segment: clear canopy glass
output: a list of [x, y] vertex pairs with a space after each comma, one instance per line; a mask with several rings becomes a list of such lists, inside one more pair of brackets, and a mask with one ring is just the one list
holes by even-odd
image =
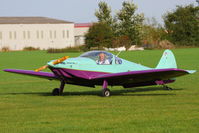
[[80, 57], [84, 57], [89, 58], [95, 60], [95, 61], [99, 59], [99, 55], [102, 53], [105, 54], [105, 58], [109, 60], [110, 62], [112, 60], [113, 56], [114, 55], [110, 53], [105, 51], [90, 51], [85, 53], [84, 52], [81, 56], [80, 54]]
[[[81, 55], [79, 56], [82, 57], [89, 58], [93, 60], [99, 65], [105, 65], [112, 64], [113, 60], [113, 56], [114, 56], [113, 54], [105, 51], [90, 51], [85, 53], [84, 53]], [[122, 64], [122, 60], [120, 58], [116, 57], [115, 58], [115, 64]], [[105, 57], [101, 57], [102, 55], [100, 54], [104, 54], [103, 56]]]

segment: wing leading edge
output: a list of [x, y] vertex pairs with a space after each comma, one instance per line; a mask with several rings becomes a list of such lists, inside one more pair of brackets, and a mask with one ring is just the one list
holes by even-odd
[[38, 77], [48, 79], [58, 79], [58, 77], [53, 74], [54, 73], [44, 72], [37, 72], [30, 70], [25, 70], [11, 69], [4, 69], [3, 71], [14, 73], [16, 73], [26, 75]]

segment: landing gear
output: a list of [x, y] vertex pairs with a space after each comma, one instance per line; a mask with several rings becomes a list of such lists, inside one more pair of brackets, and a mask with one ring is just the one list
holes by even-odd
[[165, 85], [163, 85], [164, 88], [168, 90], [172, 90], [174, 89]]
[[106, 88], [102, 90], [102, 96], [105, 97], [109, 97], [110, 95], [111, 94], [109, 89], [107, 88]]
[[108, 82], [105, 80], [104, 79], [103, 83], [102, 96], [105, 97], [109, 97], [111, 93], [110, 94], [110, 90], [106, 87], [108, 86]]
[[52, 94], [54, 96], [62, 95], [63, 93], [64, 88], [65, 84], [65, 82], [63, 81], [61, 81], [60, 88], [57, 88], [53, 89]]

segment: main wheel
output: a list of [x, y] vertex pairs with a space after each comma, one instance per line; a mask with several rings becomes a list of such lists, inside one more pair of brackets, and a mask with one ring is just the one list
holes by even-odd
[[111, 94], [109, 89], [107, 88], [105, 89], [103, 89], [102, 94], [102, 96], [107, 97], [111, 96], [109, 95]]
[[60, 89], [59, 88], [55, 88], [54, 90], [53, 88], [52, 94], [53, 96], [57, 96], [60, 95]]

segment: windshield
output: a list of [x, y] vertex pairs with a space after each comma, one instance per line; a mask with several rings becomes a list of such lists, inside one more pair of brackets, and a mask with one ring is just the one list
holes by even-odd
[[84, 57], [89, 58], [95, 61], [96, 61], [97, 64], [111, 64], [112, 62], [113, 55], [111, 53], [104, 51], [91, 51], [87, 52], [81, 55], [80, 57]]

